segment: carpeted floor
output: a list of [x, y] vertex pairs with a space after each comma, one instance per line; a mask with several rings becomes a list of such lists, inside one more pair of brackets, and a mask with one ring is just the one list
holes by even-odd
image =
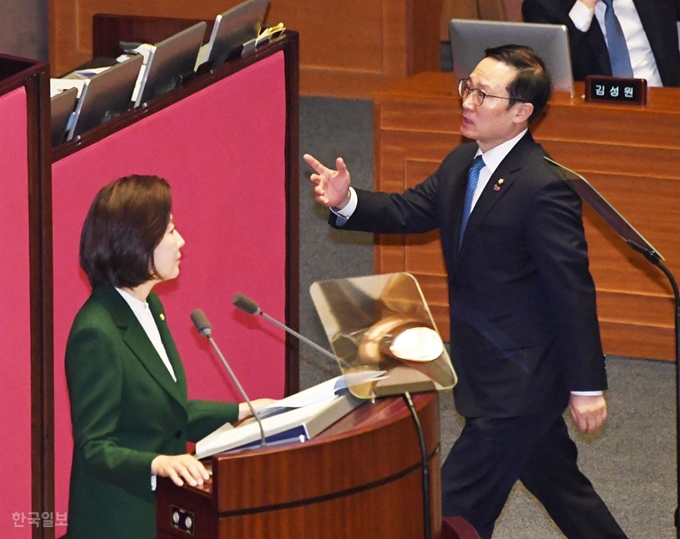
[[[678, 537], [673, 518], [676, 506], [675, 365], [667, 362], [622, 358], [609, 358], [609, 419], [603, 431], [594, 436], [584, 436], [572, 431], [579, 447], [581, 465], [631, 539], [669, 539]], [[310, 171], [300, 157], [301, 182], [300, 205], [300, 320], [301, 332], [324, 346], [328, 344], [308, 294], [309, 285], [318, 280], [373, 274], [372, 234], [333, 231], [326, 224], [327, 211], [312, 202], [308, 178]], [[338, 155], [344, 158], [352, 175], [352, 184], [366, 188], [372, 187], [372, 102], [308, 97], [302, 97], [300, 105], [300, 151], [313, 155], [331, 167]], [[496, 527], [494, 539], [550, 539], [563, 537], [540, 506], [521, 486], [517, 484]], [[302, 344], [300, 362], [301, 387], [307, 387], [338, 374], [337, 366], [322, 355]], [[463, 426], [449, 391], [440, 394], [442, 461]]]

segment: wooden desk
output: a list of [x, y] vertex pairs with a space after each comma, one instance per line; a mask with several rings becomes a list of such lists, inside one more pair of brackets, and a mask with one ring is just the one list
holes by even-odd
[[[595, 187], [666, 259], [666, 264], [676, 277], [680, 276], [680, 207], [680, 173], [680, 91], [673, 88], [650, 88], [648, 106], [586, 104], [581, 97], [570, 98], [566, 93], [555, 94], [546, 111], [532, 128], [535, 137], [556, 160], [585, 176]], [[640, 255], [629, 248], [589, 207], [584, 207], [584, 215], [592, 272], [597, 286], [599, 318], [606, 354], [672, 360], [675, 356], [674, 305], [671, 288], [665, 276]], [[374, 95], [375, 190], [400, 191], [419, 182], [436, 170], [441, 159], [462, 140], [459, 129], [462, 111], [453, 74], [421, 73]], [[379, 236], [375, 249], [375, 273], [409, 271], [418, 278], [441, 332], [448, 338], [449, 326], [446, 275], [437, 232], [422, 236], [397, 237]], [[577, 97], [583, 94], [583, 84], [577, 86]]]
[[[302, 93], [338, 97], [370, 98], [371, 93], [387, 84], [424, 70], [439, 69], [439, 22], [443, 0], [343, 0], [272, 0], [266, 22], [273, 25], [280, 22], [300, 33], [300, 80]], [[181, 0], [148, 0], [142, 3], [131, 0], [49, 0], [50, 40], [50, 61], [53, 73], [64, 73], [90, 60], [92, 53], [92, 21], [95, 14], [110, 14], [209, 20], [242, 0], [204, 0], [200, 2], [188, 2]]]
[[[212, 457], [213, 479], [200, 488], [175, 486], [169, 479], [159, 478], [157, 497], [158, 539], [176, 539], [190, 536], [172, 527], [172, 506], [184, 510], [190, 515], [195, 526], [194, 539], [242, 538], [255, 539], [289, 539], [301, 537], [308, 539], [409, 539], [423, 535], [423, 502], [421, 457], [419, 441], [412, 417], [401, 397], [389, 397], [365, 403], [315, 438], [305, 443], [261, 449]], [[430, 481], [430, 520], [434, 537], [439, 537], [441, 524], [438, 398], [436, 393], [417, 394], [413, 399], [424, 433]]]

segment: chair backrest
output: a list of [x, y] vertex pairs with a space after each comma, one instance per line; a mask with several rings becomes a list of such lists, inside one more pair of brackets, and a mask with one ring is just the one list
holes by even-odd
[[442, 522], [441, 539], [480, 539], [480, 536], [470, 523], [462, 517], [458, 516], [454, 516], [452, 517], [444, 517]]
[[523, 0], [504, 0], [505, 14], [505, 21], [522, 22], [523, 20], [521, 9]]
[[449, 41], [449, 21], [454, 18], [466, 19], [497, 20], [513, 21], [518, 22], [522, 21], [521, 8], [522, 0], [443, 0], [440, 22], [440, 39], [443, 43]]

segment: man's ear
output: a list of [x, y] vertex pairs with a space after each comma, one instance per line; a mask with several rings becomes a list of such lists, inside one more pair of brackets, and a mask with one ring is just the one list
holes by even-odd
[[534, 107], [532, 103], [528, 103], [518, 102], [515, 107], [515, 115], [513, 119], [514, 123], [521, 123], [528, 122], [534, 110]]

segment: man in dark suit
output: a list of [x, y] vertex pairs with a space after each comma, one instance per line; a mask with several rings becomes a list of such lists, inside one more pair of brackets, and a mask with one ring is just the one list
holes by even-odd
[[550, 80], [543, 63], [529, 48], [511, 45], [487, 50], [487, 55], [458, 87], [463, 100], [462, 135], [477, 142], [464, 144], [451, 151], [431, 177], [403, 194], [376, 193], [350, 188], [350, 175], [341, 157], [336, 160], [337, 171], [327, 168], [309, 154], [303, 157], [315, 171], [311, 176], [316, 200], [332, 210], [330, 222], [334, 227], [383, 233], [419, 233], [439, 229], [447, 268], [451, 319], [451, 356], [460, 381], [454, 389], [456, 407], [467, 423], [442, 468], [442, 503], [445, 516], [462, 515], [487, 539], [517, 478], [540, 500], [567, 538], [626, 538], [587, 478], [578, 470], [576, 445], [570, 440], [562, 414], [567, 406], [578, 427], [585, 432], [595, 432], [606, 419], [606, 375], [596, 312], [594, 285], [589, 270], [581, 212], [581, 202], [528, 131], [528, 123], [541, 111], [550, 96]]
[[[680, 86], [680, 53], [678, 49], [678, 32], [676, 22], [680, 17], [680, 3], [676, 0], [614, 0], [613, 8], [620, 22], [629, 51], [634, 77], [645, 78], [650, 86]], [[606, 29], [604, 21], [606, 6], [604, 0], [523, 0], [522, 13], [525, 21], [535, 23], [563, 24], [568, 27], [574, 78], [581, 81], [588, 75], [612, 75], [612, 69], [607, 47]]]

